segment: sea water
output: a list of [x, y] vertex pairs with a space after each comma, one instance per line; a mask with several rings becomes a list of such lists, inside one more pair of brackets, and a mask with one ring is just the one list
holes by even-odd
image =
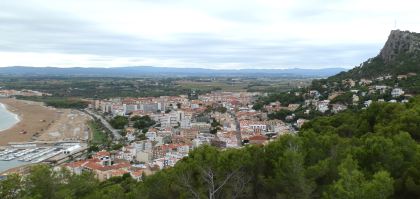
[[13, 126], [17, 123], [19, 122], [19, 117], [15, 114], [11, 112], [6, 109], [5, 105], [4, 105], [0, 103], [0, 131], [5, 130], [12, 127]]
[[[7, 110], [5, 106], [4, 105], [0, 103], [0, 131], [7, 129], [10, 128], [19, 122], [19, 117], [15, 114]], [[26, 164], [28, 164], [25, 162], [21, 162], [16, 160], [8, 161], [1, 161], [0, 159], [0, 172], [2, 172], [12, 168]], [[0, 136], [1, 136], [1, 132], [0, 132]]]
[[10, 169], [21, 166], [29, 163], [27, 162], [25, 162], [17, 160], [4, 161], [0, 160], [0, 173], [3, 172], [4, 172]]

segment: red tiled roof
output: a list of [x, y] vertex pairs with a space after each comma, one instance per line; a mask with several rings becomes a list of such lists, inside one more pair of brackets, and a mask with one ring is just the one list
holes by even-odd
[[127, 173], [130, 173], [128, 171], [121, 169], [117, 169], [119, 170], [112, 170], [111, 173], [112, 176], [121, 176]]
[[80, 167], [84, 164], [88, 162], [87, 160], [82, 160], [80, 161], [72, 162], [64, 164], [63, 166], [75, 168], [78, 167]]
[[267, 137], [260, 135], [256, 135], [251, 137], [250, 136], [249, 140], [258, 141], [267, 140]]
[[109, 166], [106, 167], [109, 167], [111, 169], [116, 169], [127, 168], [131, 167], [131, 164], [128, 162], [125, 161], [123, 162]]
[[89, 161], [88, 163], [84, 165], [84, 167], [92, 170], [99, 170], [103, 171], [104, 170], [104, 166], [100, 164], [95, 162], [91, 162]]
[[96, 153], [96, 156], [110, 156], [110, 153], [107, 151], [100, 151]]
[[137, 171], [132, 171], [131, 174], [132, 176], [137, 177], [142, 176], [143, 172], [143, 170], [135, 170]]
[[98, 170], [102, 171], [115, 170], [124, 168], [128, 168], [132, 166], [131, 165], [129, 162], [123, 162], [109, 166], [104, 166], [99, 163], [100, 162], [88, 161], [89, 162], [82, 166], [92, 170]]
[[168, 145], [164, 145], [160, 146], [160, 147], [162, 151], [166, 151], [170, 149], [172, 150], [177, 148], [179, 145], [177, 144], [166, 144]]

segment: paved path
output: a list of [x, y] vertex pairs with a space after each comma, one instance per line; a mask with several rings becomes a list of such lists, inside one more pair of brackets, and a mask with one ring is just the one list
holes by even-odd
[[240, 124], [235, 112], [229, 111], [227, 112], [234, 118], [236, 125], [236, 134], [237, 142], [238, 146], [242, 146], [242, 139], [241, 135]]
[[112, 132], [112, 133], [114, 137], [114, 139], [118, 140], [122, 138], [122, 137], [118, 130], [113, 128], [102, 116], [95, 113], [88, 109], [85, 109], [86, 112], [91, 115], [95, 117], [100, 120], [103, 125]]

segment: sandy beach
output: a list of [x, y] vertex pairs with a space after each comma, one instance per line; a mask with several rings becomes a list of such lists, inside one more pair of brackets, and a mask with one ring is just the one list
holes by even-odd
[[45, 131], [58, 115], [56, 114], [54, 110], [41, 105], [41, 103], [24, 101], [12, 99], [0, 99], [0, 103], [6, 105], [8, 110], [18, 115], [21, 121], [11, 128], [0, 132], [1, 139], [0, 140], [0, 145], [7, 145], [8, 142], [14, 142], [29, 141], [34, 140], [35, 137]]
[[90, 117], [79, 111], [68, 109], [57, 109], [44, 106], [42, 103], [36, 102], [19, 100], [7, 98], [0, 98], [0, 103], [6, 105], [8, 110], [18, 115], [21, 121], [9, 129], [0, 132], [0, 146], [6, 145], [10, 142], [19, 142], [41, 140], [56, 141], [66, 139], [87, 139], [88, 134], [86, 125], [86, 121], [90, 119]]

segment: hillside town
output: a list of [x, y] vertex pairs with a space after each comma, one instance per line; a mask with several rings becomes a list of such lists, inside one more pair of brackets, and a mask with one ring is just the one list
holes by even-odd
[[[314, 81], [311, 87], [294, 89], [288, 92], [277, 94], [271, 94], [256, 92], [238, 92], [214, 91], [202, 94], [196, 94], [193, 90], [187, 95], [151, 97], [118, 97], [107, 99], [83, 99], [89, 105], [83, 111], [106, 129], [102, 132], [113, 144], [95, 143], [76, 139], [74, 145], [78, 146], [86, 144], [91, 147], [82, 147], [72, 150], [69, 143], [70, 150], [60, 146], [40, 158], [47, 162], [51, 163], [62, 157], [67, 157], [68, 163], [53, 164], [58, 169], [63, 167], [78, 175], [85, 170], [94, 173], [96, 178], [102, 181], [116, 176], [129, 175], [134, 179], [140, 181], [143, 175], [150, 175], [165, 168], [174, 166], [180, 160], [188, 156], [189, 152], [203, 145], [210, 145], [221, 149], [232, 148], [240, 148], [246, 145], [264, 145], [285, 134], [296, 134], [306, 122], [319, 116], [335, 114], [348, 109], [354, 110], [367, 108], [375, 102], [407, 103], [414, 94], [404, 87], [405, 83], [417, 78], [417, 74], [412, 72], [407, 74], [393, 75], [381, 75], [370, 78], [330, 80]], [[50, 94], [32, 90], [0, 90], [0, 97], [7, 98], [24, 96], [31, 97], [35, 96], [42, 97]], [[4, 155], [3, 160], [11, 159], [11, 154], [15, 156], [26, 150]], [[71, 151], [67, 154], [61, 154], [60, 150]], [[32, 152], [43, 153], [42, 146], [39, 151]], [[96, 136], [92, 135], [90, 141]], [[60, 142], [66, 140], [56, 140]]]
[[[124, 119], [125, 123], [117, 129], [111, 129], [115, 132], [114, 141], [122, 144], [120, 149], [109, 151], [99, 151], [90, 158], [64, 164], [66, 168], [75, 173], [87, 170], [93, 172], [99, 180], [105, 180], [115, 176], [120, 176], [127, 174], [140, 181], [144, 174], [148, 175], [165, 168], [174, 166], [176, 162], [187, 156], [190, 151], [202, 145], [211, 145], [221, 149], [228, 148], [239, 148], [245, 145], [264, 145], [280, 136], [287, 134], [296, 134], [306, 121], [311, 120], [310, 114], [315, 112], [319, 115], [335, 114], [350, 108], [365, 108], [374, 102], [395, 102], [406, 103], [411, 96], [398, 86], [388, 86], [380, 83], [385, 80], [394, 78], [390, 76], [385, 76], [374, 79], [344, 80], [340, 83], [345, 86], [340, 90], [323, 90], [301, 89], [287, 94], [297, 96], [303, 100], [292, 103], [284, 103], [277, 101], [266, 103], [263, 107], [258, 109], [254, 106], [257, 101], [267, 96], [267, 94], [247, 92], [235, 92], [215, 91], [201, 95], [191, 95], [169, 96], [137, 98], [114, 98], [106, 100], [91, 100], [87, 110], [96, 116], [100, 117], [105, 126], [113, 126], [105, 123], [110, 123], [117, 118]], [[287, 115], [280, 117], [272, 117], [272, 115], [285, 110]], [[417, 74], [407, 74], [406, 76], [398, 75], [397, 79], [414, 77]], [[303, 111], [303, 115], [298, 113]]]
[[262, 78], [228, 76], [223, 78], [207, 77], [151, 77], [32, 77], [28, 79], [15, 76], [5, 77], [0, 88], [0, 198], [207, 198], [211, 199], [220, 198], [420, 198], [420, 170], [418, 166], [420, 161], [420, 99], [419, 52], [420, 33], [391, 31], [389, 39], [379, 55], [354, 68], [323, 79], [315, 77], [307, 78], [311, 83], [306, 85], [300, 78], [288, 77], [281, 81], [259, 74]]
[[[328, 98], [316, 107], [322, 112], [324, 112], [329, 110], [327, 106], [330, 102], [337, 102], [331, 105], [331, 110], [334, 114], [339, 111], [347, 109], [347, 106], [356, 106], [364, 108], [368, 107], [373, 102], [407, 103], [409, 98], [413, 97], [416, 93], [411, 93], [404, 88], [401, 84], [411, 81], [416, 78], [417, 74], [415, 73], [406, 73], [408, 74], [394, 75], [380, 75], [373, 78], [349, 79], [345, 79], [340, 82], [335, 82], [329, 85], [325, 84], [321, 86], [329, 89], [323, 93], [328, 93]], [[314, 90], [313, 93], [320, 95], [318, 91]]]
[[[202, 145], [206, 144], [222, 148], [238, 148], [248, 144], [263, 145], [270, 140], [287, 133], [296, 132], [292, 125], [281, 120], [268, 120], [266, 112], [257, 111], [252, 108], [254, 102], [261, 93], [239, 92], [214, 92], [200, 95], [191, 100], [186, 96], [169, 96], [141, 98], [115, 98], [107, 100], [93, 100], [88, 109], [97, 116], [104, 118], [104, 123], [119, 117], [127, 118], [127, 122], [122, 129], [118, 130], [118, 134], [125, 135], [117, 142], [124, 143], [121, 149], [110, 151], [99, 151], [89, 159], [68, 163], [63, 166], [78, 174], [84, 170], [89, 170], [96, 174], [99, 179], [104, 180], [114, 176], [120, 176], [128, 173], [136, 179], [141, 179], [138, 174], [149, 173], [165, 168], [173, 166], [181, 159], [187, 156], [190, 151]], [[146, 118], [152, 122], [148, 125], [140, 127], [135, 121], [139, 118]]]
[[[150, 175], [157, 171], [168, 167], [172, 167], [180, 160], [188, 156], [189, 152], [202, 145], [210, 145], [221, 149], [242, 147], [246, 145], [264, 145], [284, 134], [296, 134], [306, 122], [318, 116], [335, 114], [348, 109], [364, 109], [374, 102], [406, 103], [412, 94], [408, 93], [395, 82], [401, 82], [416, 77], [416, 72], [397, 76], [387, 75], [373, 78], [347, 79], [336, 82], [326, 81], [319, 84], [314, 83], [311, 87], [296, 89], [281, 94], [283, 98], [271, 94], [255, 92], [238, 92], [216, 91], [198, 95], [193, 91], [188, 95], [132, 98], [134, 97], [119, 97], [107, 99], [83, 99], [89, 106], [83, 110], [105, 129], [101, 131], [108, 137], [114, 147], [101, 143], [90, 144], [90, 148], [94, 147], [94, 150], [88, 150], [87, 156], [79, 156], [68, 163], [57, 164], [56, 169], [64, 167], [76, 174], [86, 171], [91, 171], [100, 180], [105, 180], [117, 176], [128, 174], [136, 180], [141, 180], [143, 174]], [[0, 90], [1, 97], [30, 96], [47, 96], [47, 93], [29, 90]], [[67, 156], [81, 153], [80, 149], [70, 152]], [[80, 140], [81, 144], [87, 140]]]

